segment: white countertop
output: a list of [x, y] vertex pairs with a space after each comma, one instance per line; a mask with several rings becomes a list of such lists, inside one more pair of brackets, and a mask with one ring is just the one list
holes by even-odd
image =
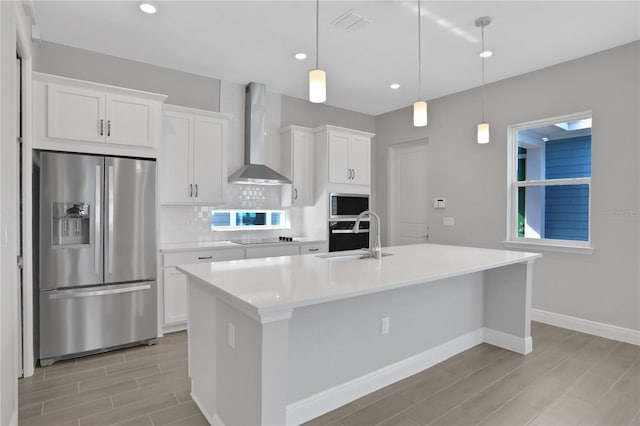
[[326, 241], [320, 241], [316, 239], [300, 237], [295, 237], [295, 241], [287, 242], [276, 241], [253, 244], [241, 244], [230, 241], [202, 241], [192, 242], [170, 243], [160, 243], [160, 251], [164, 253], [167, 252], [173, 252], [210, 249], [229, 248], [239, 248], [255, 246], [289, 245], [294, 244], [309, 243], [316, 242], [321, 243]]
[[300, 307], [353, 297], [467, 274], [503, 266], [531, 261], [542, 256], [542, 254], [433, 244], [388, 247], [383, 248], [383, 252], [392, 254], [381, 259], [333, 260], [320, 258], [318, 254], [264, 258], [184, 265], [176, 267], [181, 271], [211, 285], [228, 300], [240, 304], [249, 313], [259, 317], [274, 315]]

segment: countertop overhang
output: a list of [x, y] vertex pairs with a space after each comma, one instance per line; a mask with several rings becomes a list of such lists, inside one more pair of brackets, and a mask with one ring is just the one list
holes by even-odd
[[353, 297], [454, 277], [514, 264], [531, 262], [543, 255], [537, 253], [521, 252], [432, 244], [384, 247], [383, 252], [392, 254], [381, 259], [331, 260], [319, 257], [315, 254], [183, 265], [176, 267], [183, 273], [213, 287], [225, 300], [235, 305], [251, 316], [264, 322], [290, 316], [292, 309]]

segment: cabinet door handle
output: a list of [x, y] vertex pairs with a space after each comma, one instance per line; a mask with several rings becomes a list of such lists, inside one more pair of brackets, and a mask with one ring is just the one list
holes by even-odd
[[297, 200], [298, 196], [298, 193], [297, 188], [294, 188], [294, 200]]
[[198, 195], [198, 184], [195, 184], [195, 196], [197, 199]]
[[107, 123], [107, 136], [110, 137], [110, 131], [111, 127], [110, 120], [108, 120]]
[[352, 180], [356, 179], [355, 178], [355, 176], [356, 172], [355, 169], [352, 169]]
[[100, 119], [99, 134], [101, 136], [105, 135], [104, 134], [104, 120], [102, 119]]
[[193, 197], [193, 184], [189, 184], [189, 197]]
[[309, 248], [308, 251], [310, 252], [314, 252], [319, 251], [319, 248]]
[[351, 170], [349, 167], [348, 172], [348, 180], [351, 180]]
[[211, 259], [214, 257], [211, 255], [209, 256], [200, 256], [199, 255], [198, 260], [206, 260]]

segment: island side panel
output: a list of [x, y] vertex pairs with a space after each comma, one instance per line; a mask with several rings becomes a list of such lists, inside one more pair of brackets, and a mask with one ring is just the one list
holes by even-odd
[[[403, 378], [404, 369], [384, 370], [390, 365], [430, 351], [439, 352], [435, 357], [444, 356], [439, 362], [456, 353], [482, 342], [483, 312], [483, 277], [482, 272], [331, 302], [295, 309], [290, 322], [289, 363], [289, 404], [298, 403], [306, 399], [310, 405], [302, 405], [296, 411], [309, 411], [316, 408], [315, 402], [323, 400], [322, 392], [348, 383], [354, 384], [362, 378], [376, 376], [385, 381], [384, 376], [392, 379], [382, 386]], [[337, 405], [340, 397], [357, 397], [378, 389], [356, 386], [343, 395], [335, 391]], [[453, 353], [444, 345], [462, 336], [475, 336], [466, 340], [466, 345], [452, 347]], [[417, 361], [421, 368], [406, 375], [411, 375], [431, 366], [430, 361], [434, 359], [430, 354]], [[385, 317], [390, 318], [390, 333], [381, 335], [381, 320]], [[329, 408], [334, 401], [330, 391], [325, 406]]]
[[215, 287], [196, 278], [188, 277], [189, 301], [189, 367], [192, 384], [192, 396], [209, 422], [214, 425], [284, 425], [286, 421], [288, 358], [288, 317], [261, 324], [261, 319], [251, 316], [228, 303]]
[[489, 343], [524, 354], [531, 352], [532, 348], [532, 341], [530, 333], [530, 321], [532, 270], [533, 261], [515, 264], [484, 271], [485, 282], [484, 287], [485, 311], [485, 340]]
[[216, 363], [214, 358], [216, 351], [216, 297], [210, 289], [210, 285], [188, 276], [188, 352], [189, 374], [191, 381], [191, 396], [207, 419], [212, 425], [216, 409]]

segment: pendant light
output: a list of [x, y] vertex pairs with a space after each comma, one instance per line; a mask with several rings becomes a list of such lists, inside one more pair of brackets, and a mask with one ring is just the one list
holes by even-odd
[[316, 0], [316, 65], [315, 69], [311, 70], [309, 74], [309, 100], [313, 103], [322, 103], [326, 101], [326, 74], [324, 70], [319, 69], [318, 65], [319, 49], [319, 0]]
[[485, 105], [485, 58], [491, 55], [485, 50], [484, 29], [487, 26], [491, 23], [491, 18], [486, 16], [475, 19], [475, 26], [481, 28], [482, 34], [482, 49], [480, 54], [482, 62], [482, 75], [481, 98], [482, 118], [481, 122], [477, 126], [477, 144], [485, 144], [489, 143], [490, 136], [489, 125], [485, 120], [485, 113], [484, 115]]
[[[413, 122], [415, 127], [423, 127], [427, 125], [427, 102], [419, 100], [413, 103]], [[421, 97], [421, 5], [420, 0], [418, 0], [418, 99], [422, 98]]]

